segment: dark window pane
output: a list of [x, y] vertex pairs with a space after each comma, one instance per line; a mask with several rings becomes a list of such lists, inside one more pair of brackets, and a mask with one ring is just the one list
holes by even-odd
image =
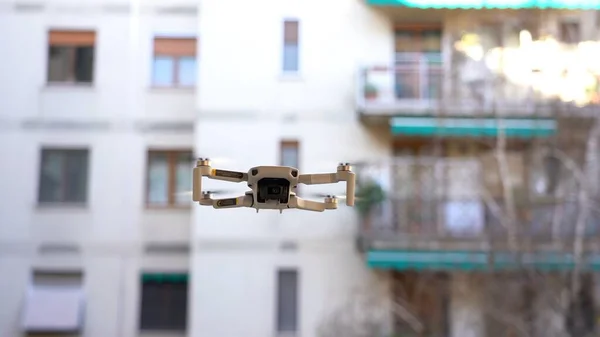
[[93, 80], [94, 56], [94, 47], [90, 46], [84, 47], [77, 47], [75, 50], [75, 78], [76, 82], [87, 83], [91, 83]]
[[187, 326], [187, 306], [188, 288], [187, 281], [171, 278], [172, 275], [157, 275], [166, 277], [147, 278], [145, 274], [143, 278], [140, 314], [140, 330], [173, 331], [185, 331]]
[[440, 52], [442, 43], [441, 41], [442, 35], [440, 30], [426, 30], [422, 32], [422, 52]]
[[72, 80], [74, 59], [73, 47], [63, 46], [50, 46], [48, 54], [48, 82], [67, 82]]
[[87, 151], [70, 151], [65, 158], [65, 174], [66, 178], [65, 187], [65, 201], [70, 202], [84, 202], [87, 200], [88, 162], [88, 156]]
[[414, 31], [406, 30], [395, 30], [395, 51], [398, 53], [413, 53], [420, 52], [420, 48], [419, 37], [418, 32]]
[[298, 325], [298, 274], [296, 270], [279, 270], [277, 276], [277, 332], [296, 332]]
[[63, 158], [60, 152], [56, 151], [43, 151], [42, 153], [38, 199], [39, 202], [60, 202], [63, 194], [62, 186], [63, 174], [62, 176], [63, 168]]
[[88, 150], [42, 150], [38, 199], [39, 202], [85, 202], [87, 198], [88, 162]]
[[563, 22], [559, 24], [561, 42], [570, 44], [574, 44], [580, 42], [580, 26], [578, 22]]

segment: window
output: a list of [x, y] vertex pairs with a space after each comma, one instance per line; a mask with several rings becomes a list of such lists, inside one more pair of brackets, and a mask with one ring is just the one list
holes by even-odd
[[84, 149], [42, 149], [41, 158], [40, 181], [39, 185], [38, 202], [43, 203], [84, 203], [87, 201], [88, 187], [88, 150]]
[[141, 280], [142, 286], [140, 316], [140, 330], [167, 331], [185, 331], [187, 327], [188, 285], [188, 274], [143, 274]]
[[580, 42], [581, 38], [581, 34], [580, 25], [578, 22], [569, 21], [565, 21], [560, 23], [560, 40], [565, 43], [570, 44], [575, 44]]
[[191, 201], [191, 196], [188, 192], [192, 190], [192, 171], [194, 163], [192, 151], [149, 151], [148, 158], [147, 204], [154, 206], [166, 206], [189, 205]]
[[296, 20], [285, 20], [283, 27], [284, 32], [283, 51], [283, 72], [299, 72], [299, 22]]
[[67, 272], [61, 271], [57, 272], [35, 271], [33, 275], [33, 279], [27, 290], [23, 307], [23, 314], [22, 329], [30, 336], [50, 335], [55, 336], [76, 336], [82, 330], [83, 302], [83, 274], [79, 272]]
[[290, 166], [295, 168], [299, 168], [299, 143], [296, 141], [285, 140], [280, 143], [280, 166]]
[[57, 31], [53, 30], [49, 32], [48, 67], [47, 79], [49, 83], [92, 83], [94, 74], [95, 32], [91, 31]]
[[572, 336], [593, 336], [596, 329], [596, 309], [594, 303], [594, 276], [588, 273], [582, 274], [580, 278], [581, 285], [577, 295], [573, 296], [566, 315], [566, 327]]
[[442, 35], [441, 29], [435, 26], [424, 25], [413, 27], [400, 27], [395, 29], [395, 41], [396, 63], [398, 67], [396, 75], [396, 96], [400, 99], [438, 99], [441, 92], [441, 65], [442, 59], [441, 55]]
[[196, 82], [196, 38], [154, 38], [153, 80], [153, 85], [161, 87], [193, 87]]
[[437, 63], [441, 62], [442, 32], [440, 28], [433, 26], [414, 27], [399, 27], [395, 28], [395, 51], [399, 56], [398, 62], [401, 62], [405, 60], [407, 56], [417, 56], [422, 55], [426, 61], [433, 63]]
[[298, 328], [298, 274], [297, 270], [291, 269], [283, 269], [277, 271], [277, 332], [282, 333], [297, 332]]

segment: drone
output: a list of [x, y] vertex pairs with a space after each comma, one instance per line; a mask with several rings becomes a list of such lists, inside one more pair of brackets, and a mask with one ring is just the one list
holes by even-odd
[[[197, 160], [196, 166], [193, 170], [193, 185], [192, 200], [204, 206], [211, 206], [217, 209], [223, 209], [247, 207], [256, 209], [257, 213], [260, 209], [279, 210], [281, 214], [285, 209], [296, 209], [319, 212], [338, 208], [338, 197], [331, 195], [326, 195], [323, 202], [303, 199], [297, 196], [296, 192], [298, 184], [312, 185], [321, 184], [329, 184], [346, 181], [346, 205], [354, 207], [355, 191], [355, 174], [348, 163], [340, 163], [335, 173], [301, 174], [297, 168], [286, 166], [259, 166], [250, 168], [247, 173], [217, 169], [212, 168], [209, 159], [201, 158]], [[251, 189], [242, 196], [222, 199], [213, 199], [210, 192], [202, 190], [202, 177], [211, 179], [237, 183], [247, 182], [247, 186]]]

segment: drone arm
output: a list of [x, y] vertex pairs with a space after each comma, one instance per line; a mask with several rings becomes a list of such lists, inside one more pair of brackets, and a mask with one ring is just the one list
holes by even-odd
[[292, 196], [289, 203], [289, 207], [298, 209], [318, 212], [322, 212], [328, 209], [333, 209], [337, 208], [337, 204], [330, 203], [320, 202], [308, 200], [303, 199], [296, 196]]
[[304, 174], [299, 176], [299, 183], [308, 185], [325, 184], [338, 183], [336, 182], [345, 181], [346, 183], [346, 204], [349, 206], [354, 206], [355, 192], [355, 173], [348, 170], [349, 171], [339, 171], [335, 173], [313, 174]]
[[231, 198], [217, 199], [207, 198], [203, 198], [198, 202], [202, 205], [211, 206], [211, 205], [216, 209], [232, 208], [251, 207], [253, 204], [253, 196], [248, 194], [243, 196]]
[[338, 182], [336, 173], [322, 173], [320, 174], [301, 174], [299, 177], [299, 183], [308, 185], [327, 184], [336, 183]]
[[211, 169], [209, 175], [205, 175], [210, 179], [225, 181], [238, 183], [243, 182], [248, 180], [248, 174], [243, 172], [232, 171], [216, 169]]
[[202, 178], [206, 176], [210, 179], [233, 182], [239, 183], [240, 182], [247, 181], [248, 177], [247, 173], [240, 172], [215, 169], [207, 165], [197, 165], [193, 170], [193, 201], [199, 202], [202, 198]]

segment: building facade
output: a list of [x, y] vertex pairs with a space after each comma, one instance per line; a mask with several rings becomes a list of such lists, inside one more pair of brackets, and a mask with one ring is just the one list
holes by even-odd
[[[333, 212], [255, 212], [250, 209], [218, 211], [191, 204], [191, 171], [196, 157], [213, 157], [213, 166], [243, 171], [254, 165], [284, 164], [297, 167], [304, 172], [329, 172], [340, 162], [377, 162], [393, 156], [414, 155], [413, 135], [435, 140], [427, 120], [418, 120], [417, 129], [406, 130], [409, 121], [396, 118], [435, 116], [449, 106], [450, 115], [489, 114], [490, 97], [499, 97], [497, 87], [482, 87], [477, 64], [456, 61], [457, 47], [477, 55], [476, 45], [459, 46], [460, 33], [507, 14], [502, 10], [479, 11], [418, 8], [351, 0], [321, 2], [296, 0], [247, 2], [235, 0], [176, 1], [52, 1], [0, 3], [2, 42], [8, 52], [0, 56], [0, 73], [10, 80], [0, 81], [0, 150], [2, 166], [0, 216], [0, 335], [10, 337], [56, 329], [70, 336], [293, 336], [316, 337], [328, 317], [362, 293], [382, 289], [383, 297], [392, 297], [394, 279], [411, 277], [397, 274], [418, 267], [398, 253], [408, 249], [393, 235], [380, 242], [352, 209], [343, 207]], [[457, 289], [473, 281], [457, 269], [439, 268], [452, 291], [438, 303], [436, 336], [482, 336], [468, 321], [479, 308], [475, 297]], [[536, 13], [555, 32], [575, 32], [583, 40], [597, 40], [597, 17], [591, 12], [523, 9], [513, 16]], [[515, 128], [537, 136], [557, 131], [550, 115], [530, 130], [520, 124]], [[503, 101], [510, 114], [530, 115], [528, 96], [517, 102]], [[301, 186], [300, 194], [343, 193], [343, 186]], [[470, 87], [487, 89], [473, 93], [455, 92], [457, 80], [471, 83]], [[233, 189], [232, 194], [243, 193], [242, 187], [206, 182], [207, 189]], [[369, 224], [398, 227], [384, 214]], [[503, 90], [503, 97], [515, 98], [515, 88]], [[562, 16], [578, 25], [560, 25]]]

